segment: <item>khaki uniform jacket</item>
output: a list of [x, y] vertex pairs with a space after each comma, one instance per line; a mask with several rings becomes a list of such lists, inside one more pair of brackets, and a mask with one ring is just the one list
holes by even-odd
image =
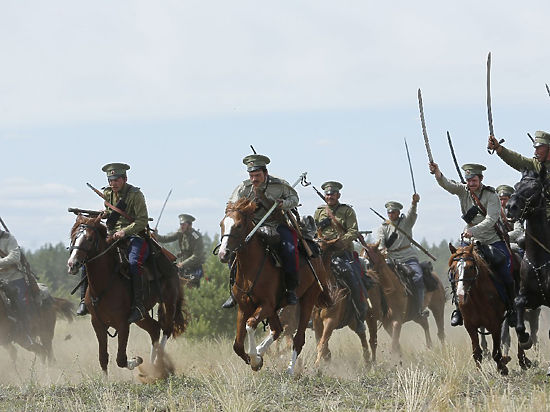
[[[134, 222], [131, 222], [123, 216], [120, 216], [114, 228], [110, 233], [122, 230], [126, 233], [126, 236], [138, 236], [144, 231], [148, 224], [148, 214], [144, 196], [140, 189], [131, 185], [126, 183], [119, 194], [121, 196], [115, 196], [115, 194], [110, 187], [104, 188], [104, 196], [107, 201], [116, 206], [120, 199], [124, 198], [126, 203], [126, 207], [124, 211], [130, 216], [134, 218]], [[113, 212], [108, 207], [106, 213], [108, 217]]]
[[[387, 221], [382, 224], [377, 233], [377, 240], [380, 241], [379, 248], [382, 249], [387, 249], [388, 254], [388, 258], [392, 259], [400, 263], [405, 262], [414, 258], [418, 259], [418, 254], [416, 249], [412, 247], [410, 240], [402, 233], [398, 230], [396, 230], [394, 225]], [[398, 227], [406, 233], [412, 238], [412, 229], [417, 219], [417, 204], [412, 205], [405, 216], [402, 213], [395, 225], [399, 223]], [[397, 237], [390, 247], [388, 248], [386, 243], [394, 231], [396, 231]]]
[[10, 282], [24, 277], [24, 274], [21, 270], [20, 262], [21, 252], [17, 242], [13, 235], [4, 231], [0, 231], [0, 249], [6, 256], [0, 259], [0, 279]]
[[[529, 158], [525, 157], [520, 154], [501, 146], [501, 150], [500, 153], [497, 152], [499, 156], [503, 161], [513, 168], [521, 172], [524, 169], [533, 170], [538, 173], [540, 173], [543, 163], [539, 162], [536, 158]], [[550, 161], [546, 161], [544, 164], [547, 171], [545, 178], [545, 184], [546, 186], [550, 185]], [[550, 219], [550, 202], [546, 201], [546, 216]]]
[[510, 243], [517, 243], [518, 240], [525, 232], [524, 228], [520, 221], [515, 221], [513, 225], [513, 230], [509, 231], [508, 234]]
[[335, 244], [335, 249], [346, 250], [352, 252], [354, 251], [353, 241], [358, 238], [358, 225], [355, 212], [352, 207], [346, 204], [338, 203], [339, 204], [329, 207], [336, 220], [340, 223], [344, 230], [344, 233], [340, 234], [339, 230], [329, 217], [326, 209], [328, 205], [322, 205], [317, 208], [314, 214], [314, 219], [317, 226], [319, 227], [320, 222], [329, 218], [330, 224], [324, 226], [324, 228], [320, 229], [323, 240], [331, 240], [339, 238], [341, 245], [339, 249]]
[[177, 263], [182, 263], [182, 268], [186, 271], [192, 271], [201, 267], [204, 263], [206, 259], [202, 235], [195, 229], [192, 228], [184, 233], [180, 230], [179, 230], [173, 234], [165, 236], [158, 235], [157, 240], [163, 243], [169, 243], [177, 240], [180, 251], [177, 256]]
[[[491, 244], [501, 240], [496, 231], [494, 226], [500, 218], [500, 213], [501, 207], [499, 198], [494, 189], [487, 186], [483, 186], [475, 193], [487, 211], [486, 217], [478, 213], [467, 227], [469, 227], [474, 239], [485, 245]], [[442, 175], [437, 181], [441, 187], [450, 193], [455, 195], [459, 198], [462, 214], [466, 213], [475, 203], [472, 198], [466, 184], [458, 183], [449, 179]]]
[[[283, 199], [282, 209], [286, 211], [298, 206], [299, 200], [298, 194], [290, 184], [284, 180], [268, 175], [266, 181], [259, 188], [264, 191], [265, 196], [269, 199], [275, 201]], [[253, 186], [249, 179], [244, 181], [234, 189], [229, 201], [233, 203], [243, 198], [255, 200], [255, 195]], [[267, 218], [263, 225], [275, 228], [281, 224], [286, 224], [283, 214], [276, 210]], [[268, 210], [257, 200], [258, 206], [253, 219], [257, 222], [262, 219]]]

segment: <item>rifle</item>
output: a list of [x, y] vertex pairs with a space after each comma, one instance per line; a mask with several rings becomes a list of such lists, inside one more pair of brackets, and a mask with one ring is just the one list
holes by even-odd
[[[401, 233], [415, 246], [433, 260], [436, 261], [437, 259], [428, 251], [421, 245], [417, 242], [402, 229], [400, 228], [392, 222], [388, 220], [389, 223], [397, 230]], [[371, 207], [370, 210], [383, 220], [386, 221], [386, 219], [380, 214], [375, 210]]]
[[76, 208], [68, 208], [68, 212], [73, 213], [76, 215], [80, 214], [84, 214], [89, 216], [92, 217], [97, 217], [97, 216], [102, 214], [103, 212], [104, 211], [99, 211], [91, 210]]

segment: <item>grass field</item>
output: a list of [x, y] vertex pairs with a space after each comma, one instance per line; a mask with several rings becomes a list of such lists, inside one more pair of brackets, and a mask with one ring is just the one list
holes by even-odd
[[[426, 349], [421, 328], [413, 323], [405, 324], [402, 337], [403, 357], [391, 357], [389, 338], [385, 331], [379, 330], [378, 363], [371, 369], [363, 365], [359, 340], [349, 329], [337, 331], [331, 340], [332, 362], [315, 368], [315, 339], [312, 331], [308, 330], [304, 349], [296, 376], [290, 377], [284, 372], [290, 356], [289, 352], [279, 355], [272, 351], [266, 355], [263, 369], [255, 374], [232, 352], [232, 339], [192, 341], [182, 338], [168, 343], [167, 349], [176, 368], [176, 374], [169, 379], [150, 384], [139, 384], [136, 371], [121, 370], [115, 365], [116, 340], [110, 339], [110, 360], [108, 380], [102, 376], [97, 359], [97, 344], [88, 317], [69, 324], [64, 321], [58, 321], [54, 343], [57, 363], [51, 366], [43, 364], [21, 348], [18, 353], [17, 369], [13, 367], [5, 350], [0, 349], [0, 410], [59, 411], [115, 411], [132, 410], [155, 411], [178, 410], [223, 411], [252, 411], [283, 410], [334, 411], [380, 409], [391, 410], [489, 410], [493, 411], [550, 410], [550, 387], [546, 374], [550, 352], [548, 343], [549, 313], [544, 311], [539, 334], [541, 348], [528, 354], [535, 364], [531, 370], [521, 371], [515, 358], [509, 363], [510, 375], [504, 378], [499, 375], [492, 360], [484, 360], [481, 372], [476, 368], [472, 359], [469, 339], [464, 328], [446, 328], [447, 343], [443, 348], [437, 343], [433, 350]], [[128, 354], [148, 358], [149, 344], [145, 334], [133, 325]], [[431, 320], [432, 337], [435, 341], [435, 326]]]

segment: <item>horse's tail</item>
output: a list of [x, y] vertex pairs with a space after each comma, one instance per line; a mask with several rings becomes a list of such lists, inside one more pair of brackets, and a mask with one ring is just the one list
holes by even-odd
[[186, 308], [184, 293], [183, 283], [178, 281], [179, 294], [176, 303], [176, 308], [174, 318], [173, 330], [172, 335], [175, 338], [180, 335], [186, 330], [190, 316]]
[[334, 288], [326, 282], [321, 282], [322, 286], [323, 286], [322, 290], [317, 299], [316, 306], [323, 308], [327, 308], [333, 305], [336, 297], [337, 292], [337, 288]]
[[73, 303], [67, 300], [62, 298], [52, 297], [53, 303], [52, 305], [57, 315], [59, 315], [64, 318], [69, 322], [73, 321], [74, 317], [73, 313], [74, 307]]

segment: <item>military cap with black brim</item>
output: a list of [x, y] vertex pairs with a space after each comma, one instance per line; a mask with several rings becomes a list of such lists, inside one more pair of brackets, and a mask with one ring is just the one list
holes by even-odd
[[120, 163], [109, 163], [102, 167], [102, 171], [104, 171], [107, 175], [108, 179], [116, 179], [120, 177], [126, 177], [126, 170], [130, 170], [130, 166], [128, 164]]
[[191, 223], [195, 221], [195, 219], [192, 215], [186, 214], [180, 214], [179, 216], [180, 224], [187, 223]]
[[498, 196], [503, 196], [510, 197], [514, 192], [514, 188], [508, 185], [499, 185], [496, 189]]
[[483, 176], [483, 171], [486, 170], [486, 167], [480, 164], [471, 163], [469, 164], [465, 164], [461, 167], [465, 172], [465, 179], [469, 179], [472, 178], [477, 175]]
[[328, 182], [324, 182], [321, 186], [322, 191], [323, 190], [326, 195], [331, 195], [329, 194], [337, 193], [341, 190], [343, 186], [341, 183], [334, 181], [326, 181]]
[[261, 169], [265, 169], [266, 165], [270, 163], [270, 159], [266, 156], [257, 154], [252, 154], [247, 156], [243, 159], [243, 163], [247, 166], [247, 171], [252, 172]]
[[388, 201], [385, 205], [385, 207], [388, 213], [395, 211], [400, 211], [403, 207], [404, 206], [400, 203], [396, 201]]
[[546, 132], [542, 131], [536, 131], [535, 136], [534, 143], [534, 147], [536, 147], [544, 145], [550, 145], [550, 134]]

